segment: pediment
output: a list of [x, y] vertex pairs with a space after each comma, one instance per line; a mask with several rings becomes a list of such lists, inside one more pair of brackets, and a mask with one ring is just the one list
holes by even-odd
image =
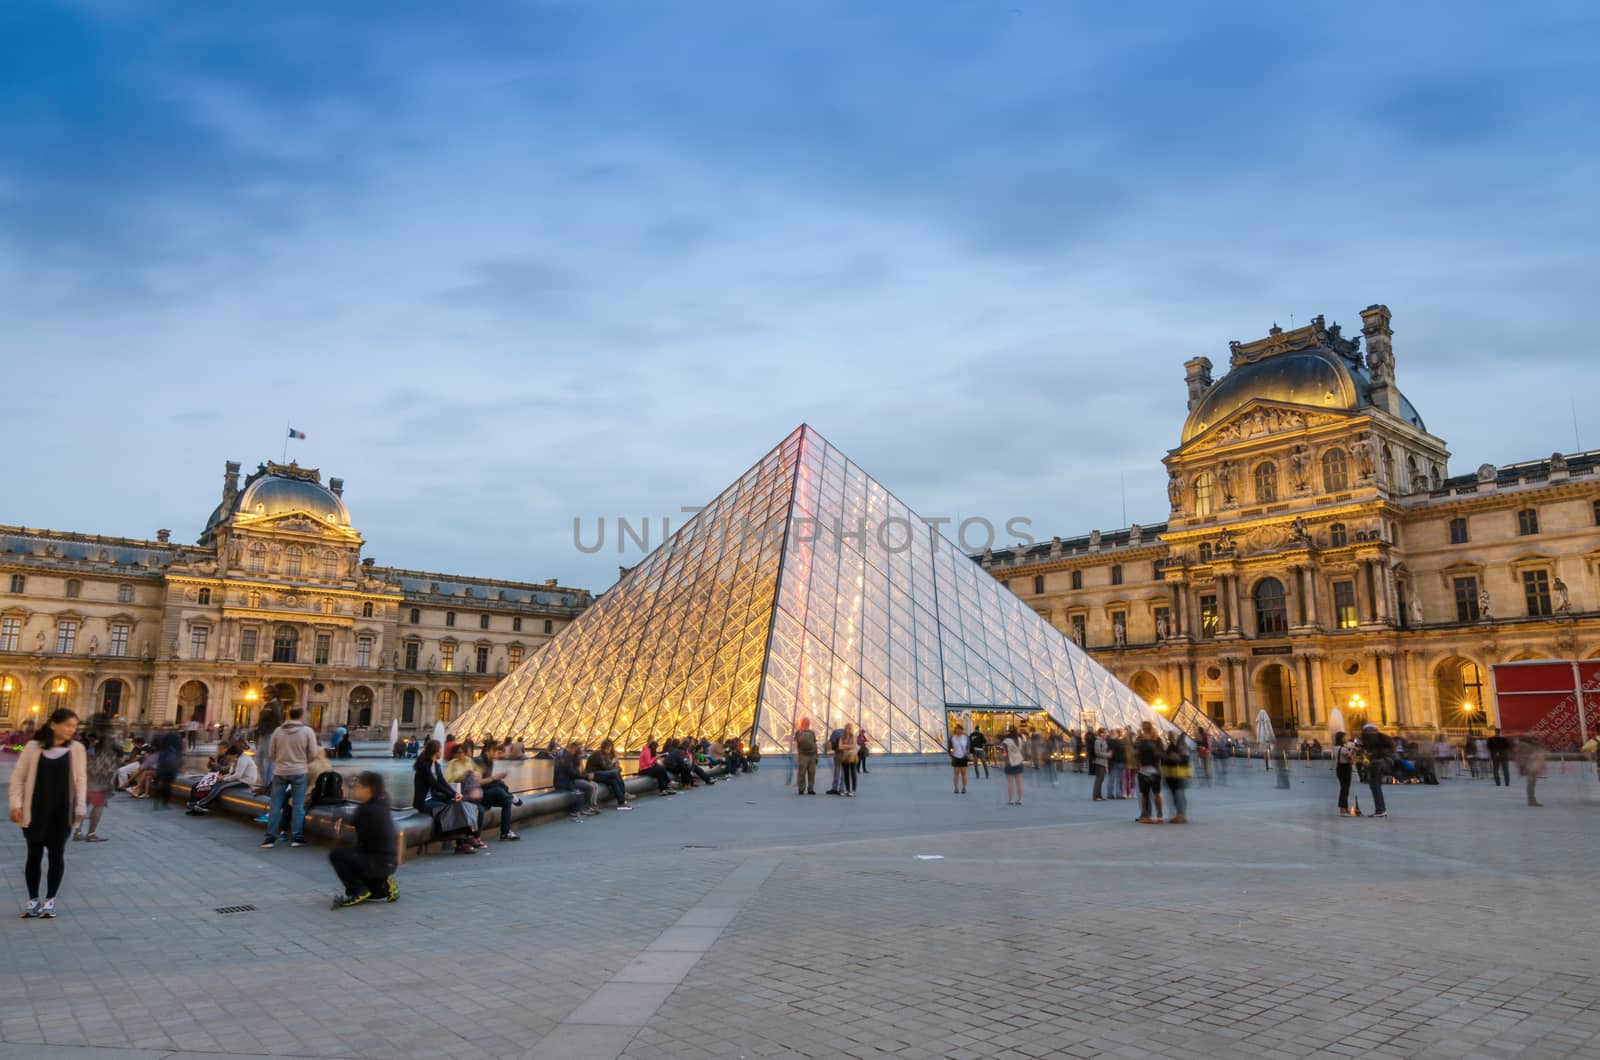
[[1209, 428], [1184, 447], [1185, 453], [1239, 443], [1278, 434], [1286, 434], [1345, 421], [1350, 417], [1278, 402], [1257, 399], [1248, 403], [1233, 415]]
[[360, 537], [353, 529], [334, 523], [308, 512], [294, 511], [251, 518], [245, 512], [236, 517], [236, 524], [242, 527], [247, 526], [252, 532], [267, 534], [276, 533], [325, 536], [348, 541], [359, 541]]

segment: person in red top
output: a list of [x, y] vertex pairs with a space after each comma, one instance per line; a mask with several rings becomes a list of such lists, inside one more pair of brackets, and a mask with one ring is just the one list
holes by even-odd
[[658, 796], [669, 796], [677, 794], [671, 787], [671, 779], [668, 770], [658, 761], [653, 741], [649, 741], [639, 751], [638, 775], [651, 777], [656, 780], [658, 787]]

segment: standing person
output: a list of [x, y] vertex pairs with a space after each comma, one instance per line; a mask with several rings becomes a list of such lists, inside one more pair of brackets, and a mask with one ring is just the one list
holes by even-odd
[[843, 736], [843, 729], [833, 729], [829, 736], [828, 746], [832, 761], [832, 780], [829, 788], [825, 793], [831, 795], [841, 795], [840, 784], [841, 765], [840, 750], [840, 742]]
[[963, 725], [957, 723], [947, 743], [947, 747], [953, 772], [953, 794], [966, 794], [967, 771], [971, 753], [970, 742]]
[[[29, 897], [22, 918], [55, 918], [55, 902], [64, 874], [64, 851], [70, 833], [86, 814], [87, 792], [87, 759], [83, 746], [73, 741], [80, 721], [75, 713], [64, 708], [54, 711], [19, 752], [8, 788], [9, 820], [23, 829], [27, 850], [23, 874]], [[42, 864], [46, 852], [50, 858], [43, 904], [39, 899]]]
[[1433, 747], [1433, 756], [1435, 760], [1436, 775], [1440, 780], [1449, 778], [1449, 767], [1453, 756], [1451, 746], [1441, 731], [1436, 735]]
[[281, 724], [276, 698], [272, 698], [263, 708], [258, 720], [256, 746], [261, 785], [266, 789], [270, 789], [274, 775], [270, 744], [273, 735]]
[[1210, 740], [1209, 733], [1202, 727], [1196, 740], [1196, 755], [1199, 759], [1203, 778], [1209, 785], [1211, 779], [1210, 760]]
[[1353, 771], [1353, 746], [1348, 742], [1347, 733], [1340, 731], [1334, 735], [1333, 759], [1336, 776], [1339, 784], [1338, 807], [1340, 816], [1356, 816], [1356, 812], [1349, 807], [1349, 793]]
[[1536, 799], [1536, 786], [1539, 779], [1543, 774], [1547, 756], [1547, 749], [1540, 738], [1532, 734], [1526, 734], [1519, 739], [1517, 749], [1518, 768], [1525, 781], [1527, 804], [1531, 807], [1539, 807], [1543, 805]]
[[184, 738], [176, 729], [161, 732], [156, 738], [157, 754], [155, 776], [152, 790], [153, 810], [166, 810], [172, 786], [181, 766], [184, 750]]
[[1495, 728], [1492, 736], [1481, 745], [1479, 758], [1488, 758], [1496, 787], [1501, 785], [1502, 775], [1506, 787], [1511, 787], [1510, 765], [1511, 741], [1503, 735], [1500, 728]]
[[1122, 731], [1119, 730], [1108, 738], [1108, 779], [1110, 791], [1109, 798], [1115, 800], [1125, 798], [1124, 789], [1124, 780], [1128, 758], [1128, 748], [1122, 737]]
[[1058, 783], [1057, 775], [1060, 769], [1059, 756], [1063, 745], [1060, 733], [1053, 729], [1046, 737], [1046, 767], [1048, 771], [1051, 785], [1055, 787]]
[[343, 908], [362, 903], [381, 892], [387, 902], [395, 902], [399, 895], [393, 876], [398, 865], [398, 838], [383, 777], [374, 771], [364, 771], [355, 778], [353, 792], [357, 804], [351, 822], [356, 831], [357, 840], [354, 847], [335, 847], [328, 858], [346, 891], [334, 899], [333, 908]]
[[197, 718], [191, 716], [189, 720], [184, 723], [183, 727], [187, 750], [192, 751], [198, 746], [201, 724]]
[[1187, 823], [1187, 786], [1193, 772], [1188, 741], [1184, 733], [1176, 732], [1169, 736], [1161, 768], [1162, 781], [1171, 796], [1173, 813], [1169, 823]]
[[869, 772], [866, 765], [870, 750], [867, 732], [864, 727], [858, 729], [856, 741], [859, 773], [864, 775]]
[[1009, 728], [1000, 742], [1003, 756], [1003, 770], [1007, 783], [1007, 805], [1022, 805], [1023, 774], [1026, 754], [1023, 739], [1015, 728]]
[[105, 837], [98, 835], [97, 830], [107, 804], [114, 792], [116, 771], [118, 767], [118, 754], [110, 730], [106, 728], [97, 732], [93, 739], [93, 746], [87, 749], [87, 789], [88, 825], [86, 835], [81, 819], [75, 826], [72, 839], [90, 842], [103, 842]]
[[1141, 724], [1138, 738], [1134, 747], [1141, 812], [1137, 823], [1162, 823], [1164, 813], [1160, 779], [1160, 770], [1164, 752], [1161, 740], [1152, 722], [1146, 721]]
[[1103, 790], [1109, 763], [1110, 748], [1106, 736], [1106, 730], [1102, 727], [1095, 732], [1089, 744], [1090, 770], [1094, 778], [1093, 801], [1105, 801]]
[[1070, 752], [1072, 760], [1072, 772], [1081, 774], [1084, 770], [1082, 758], [1084, 750], [1082, 733], [1075, 729], [1070, 735]]
[[[970, 765], [973, 777], [977, 778], [980, 767], [984, 778], [989, 777], [988, 751], [988, 742], [986, 734], [979, 728], [975, 727], [968, 737], [969, 755]], [[963, 777], [963, 791], [965, 790]]]
[[841, 795], [845, 797], [854, 797], [856, 788], [858, 757], [859, 749], [856, 730], [853, 723], [847, 723], [841, 735], [837, 756], [840, 762]]
[[803, 717], [799, 721], [795, 736], [796, 760], [796, 779], [797, 795], [814, 795], [818, 753], [817, 738], [808, 717]]
[[290, 820], [290, 846], [296, 848], [305, 846], [304, 825], [306, 794], [310, 768], [320, 749], [315, 734], [301, 722], [302, 708], [293, 706], [288, 713], [288, 721], [274, 732], [271, 741], [272, 782], [266, 836], [260, 845], [263, 850], [275, 847], [286, 793], [293, 799]]
[[1027, 736], [1027, 741], [1029, 749], [1029, 757], [1036, 772], [1046, 768], [1048, 763], [1047, 754], [1047, 743], [1043, 732], [1036, 731]]
[[1367, 781], [1373, 800], [1373, 818], [1384, 818], [1388, 816], [1382, 787], [1393, 769], [1395, 753], [1393, 740], [1380, 732], [1374, 723], [1364, 723], [1359, 739], [1359, 750], [1367, 759]]

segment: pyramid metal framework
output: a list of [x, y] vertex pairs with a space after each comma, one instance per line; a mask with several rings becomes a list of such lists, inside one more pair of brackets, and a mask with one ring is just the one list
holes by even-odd
[[1146, 703], [807, 425], [800, 426], [452, 726], [460, 736], [516, 738], [535, 746], [574, 738], [591, 747], [609, 736], [625, 751], [674, 735], [745, 736], [770, 753], [786, 749], [801, 717], [823, 732], [851, 721], [865, 728], [876, 750], [891, 753], [937, 752], [947, 747], [949, 714], [982, 709], [1043, 710], [1064, 727], [1160, 721]]

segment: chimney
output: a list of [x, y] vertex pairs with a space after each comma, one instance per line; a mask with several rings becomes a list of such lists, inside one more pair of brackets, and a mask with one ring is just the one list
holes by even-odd
[[1395, 416], [1400, 414], [1399, 395], [1395, 382], [1392, 346], [1391, 312], [1386, 305], [1375, 304], [1361, 311], [1363, 323], [1362, 332], [1366, 342], [1366, 362], [1371, 383], [1371, 400], [1373, 405]]
[[240, 462], [228, 461], [225, 464], [225, 474], [222, 498], [222, 512], [224, 519], [231, 512], [238, 493], [238, 478], [241, 468]]
[[1209, 358], [1202, 356], [1185, 362], [1186, 378], [1188, 389], [1188, 410], [1193, 410], [1213, 384], [1212, 369], [1213, 365]]
[[329, 478], [329, 490], [336, 496], [342, 498], [344, 483], [343, 478]]
[[163, 529], [158, 529], [156, 535], [158, 543], [169, 543], [171, 531], [165, 528]]

